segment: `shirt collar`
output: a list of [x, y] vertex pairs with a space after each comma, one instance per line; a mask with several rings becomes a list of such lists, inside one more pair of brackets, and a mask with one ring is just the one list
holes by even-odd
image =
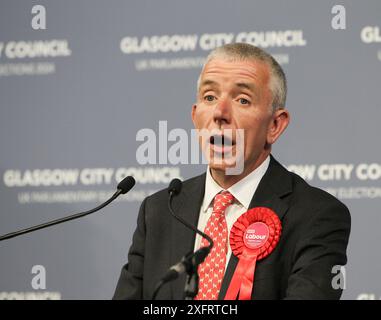
[[[251, 201], [258, 186], [263, 176], [267, 170], [270, 162], [270, 157], [268, 156], [263, 163], [248, 175], [227, 189], [244, 208], [248, 209]], [[204, 199], [202, 207], [204, 212], [206, 212], [211, 204], [215, 196], [219, 193], [224, 190], [213, 178], [210, 172], [209, 166], [206, 174], [205, 189]]]

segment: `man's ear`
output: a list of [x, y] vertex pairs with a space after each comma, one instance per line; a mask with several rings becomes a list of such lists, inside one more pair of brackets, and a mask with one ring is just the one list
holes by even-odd
[[195, 126], [195, 115], [197, 106], [195, 103], [192, 107], [192, 111], [191, 114], [193, 123]]
[[286, 129], [290, 121], [290, 115], [287, 109], [282, 108], [280, 109], [275, 110], [269, 125], [267, 136], [267, 143], [271, 145], [275, 143], [276, 141]]

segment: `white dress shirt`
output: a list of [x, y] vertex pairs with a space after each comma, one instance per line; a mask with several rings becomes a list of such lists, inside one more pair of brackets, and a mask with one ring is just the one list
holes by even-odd
[[[247, 176], [227, 189], [235, 198], [234, 202], [226, 209], [225, 213], [228, 232], [228, 248], [225, 271], [231, 255], [231, 249], [229, 239], [230, 231], [233, 225], [240, 216], [248, 210], [252, 198], [263, 176], [267, 170], [270, 162], [270, 158], [269, 155], [262, 164]], [[208, 166], [205, 184], [205, 190], [203, 202], [200, 211], [198, 225], [198, 229], [204, 231], [208, 220], [212, 213], [213, 209], [213, 200], [216, 195], [222, 191], [224, 191], [213, 178], [210, 173], [210, 170]], [[195, 251], [200, 248], [202, 237], [197, 234], [196, 236], [194, 249]]]

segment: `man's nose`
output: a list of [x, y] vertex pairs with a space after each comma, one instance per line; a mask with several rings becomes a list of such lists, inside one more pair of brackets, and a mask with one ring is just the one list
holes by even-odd
[[213, 116], [214, 120], [217, 124], [221, 125], [225, 123], [230, 123], [231, 119], [232, 105], [230, 100], [226, 98], [222, 99], [219, 99], [219, 100], [215, 107]]

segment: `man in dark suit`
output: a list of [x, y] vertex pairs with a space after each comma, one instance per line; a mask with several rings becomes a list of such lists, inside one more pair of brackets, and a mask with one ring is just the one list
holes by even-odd
[[[224, 299], [239, 259], [231, 252], [228, 235], [235, 221], [248, 209], [256, 207], [267, 207], [275, 212], [282, 224], [282, 233], [278, 244], [270, 255], [257, 262], [251, 295], [251, 299], [340, 299], [343, 287], [334, 285], [335, 270], [346, 263], [346, 251], [350, 230], [350, 214], [345, 205], [324, 191], [310, 186], [298, 176], [289, 172], [276, 161], [271, 154], [271, 147], [284, 131], [289, 123], [289, 112], [285, 109], [286, 81], [283, 71], [277, 62], [263, 50], [247, 44], [230, 44], [216, 49], [208, 56], [198, 82], [198, 99], [192, 110], [192, 118], [196, 128], [214, 132], [206, 139], [200, 139], [200, 144], [206, 155], [209, 165], [206, 174], [184, 181], [181, 193], [173, 199], [174, 210], [184, 219], [211, 235], [216, 244], [207, 259], [220, 257], [217, 263], [204, 262], [200, 272], [200, 291], [196, 299]], [[201, 239], [171, 216], [167, 207], [168, 193], [166, 189], [145, 198], [139, 213], [137, 226], [128, 257], [128, 263], [124, 266], [113, 299], [150, 299], [157, 283], [170, 267], [179, 261], [185, 254], [202, 246]], [[159, 292], [157, 299], [183, 299], [185, 276], [181, 276]], [[230, 199], [222, 211], [215, 204], [222, 196]], [[243, 160], [242, 170], [234, 174], [226, 173]], [[237, 129], [242, 129], [244, 133], [243, 145], [239, 145]], [[210, 225], [218, 225], [218, 238], [211, 232]], [[206, 279], [213, 274], [212, 286], [208, 287]], [[225, 133], [232, 129], [233, 135], [228, 137]]]

